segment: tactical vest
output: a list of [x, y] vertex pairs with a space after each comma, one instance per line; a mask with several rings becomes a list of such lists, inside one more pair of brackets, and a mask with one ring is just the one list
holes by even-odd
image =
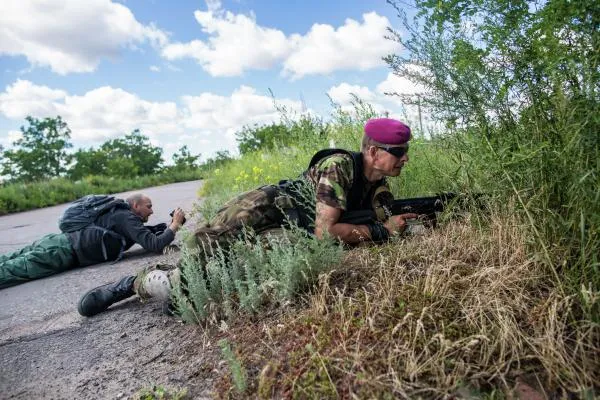
[[352, 152], [342, 149], [324, 149], [319, 151], [314, 155], [309, 163], [308, 167], [302, 174], [303, 178], [294, 180], [283, 180], [279, 182], [278, 188], [280, 192], [283, 192], [293, 199], [294, 206], [290, 209], [284, 210], [289, 218], [308, 231], [313, 233], [315, 216], [314, 201], [309, 205], [305, 200], [301, 199], [298, 194], [302, 192], [302, 188], [306, 183], [309, 170], [318, 163], [325, 158], [337, 154], [342, 154], [351, 155], [353, 162], [353, 176], [352, 185], [348, 195], [346, 211], [364, 210], [374, 208], [372, 203], [376, 190], [385, 184], [385, 178], [375, 182], [367, 194], [363, 196], [366, 184], [363, 167], [363, 155], [359, 152]]

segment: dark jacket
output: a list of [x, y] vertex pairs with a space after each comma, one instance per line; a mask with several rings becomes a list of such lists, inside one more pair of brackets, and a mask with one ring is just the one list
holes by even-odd
[[[175, 233], [167, 228], [163, 233], [155, 235], [148, 227], [144, 226], [141, 218], [128, 209], [121, 209], [117, 208], [112, 211], [102, 215], [96, 220], [95, 224], [115, 232], [122, 236], [125, 240], [124, 252], [136, 243], [140, 244], [144, 249], [154, 252], [160, 252], [175, 239]], [[102, 239], [104, 242], [108, 260], [115, 260], [119, 257], [122, 247], [121, 239], [115, 235], [105, 234], [103, 240], [103, 231], [92, 227], [88, 227], [79, 231], [66, 233], [77, 257], [79, 266], [83, 267], [94, 264], [105, 262], [102, 247]]]

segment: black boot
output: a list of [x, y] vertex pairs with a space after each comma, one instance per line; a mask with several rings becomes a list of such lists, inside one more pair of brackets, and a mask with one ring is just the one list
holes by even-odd
[[78, 312], [83, 316], [93, 316], [104, 311], [113, 304], [132, 296], [135, 294], [133, 284], [136, 277], [134, 276], [129, 276], [120, 280], [120, 281], [100, 286], [89, 291], [80, 299], [78, 306]]

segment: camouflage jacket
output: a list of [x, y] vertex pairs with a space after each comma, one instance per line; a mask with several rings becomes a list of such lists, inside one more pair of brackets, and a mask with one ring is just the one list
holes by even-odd
[[[293, 219], [297, 221], [299, 225], [312, 232], [311, 226], [315, 218], [316, 203], [321, 203], [345, 211], [372, 209], [372, 199], [376, 189], [383, 186], [387, 188], [385, 178], [375, 182], [368, 182], [364, 176], [362, 153], [353, 153], [340, 149], [324, 149], [314, 155], [307, 169], [302, 175], [301, 179], [293, 181], [281, 181], [279, 187], [281, 191], [294, 198], [294, 208], [286, 210], [288, 215], [298, 214]], [[300, 197], [297, 193], [303, 193]]]
[[[345, 153], [337, 153], [324, 157], [304, 173], [304, 178], [308, 180], [315, 189], [316, 201], [341, 210], [346, 211], [354, 209], [366, 209], [371, 207], [371, 197], [375, 189], [383, 185], [388, 187], [384, 179], [376, 182], [371, 182], [367, 181], [364, 175], [355, 177], [356, 172], [363, 173], [362, 164], [362, 159], [359, 168], [355, 168], [352, 153]], [[363, 156], [358, 153], [354, 158]], [[360, 185], [354, 189], [354, 185]], [[358, 198], [351, 198], [356, 195]]]

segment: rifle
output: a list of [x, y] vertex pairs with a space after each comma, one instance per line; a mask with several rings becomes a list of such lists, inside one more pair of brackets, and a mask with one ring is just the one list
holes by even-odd
[[339, 222], [358, 225], [374, 223], [382, 218], [382, 217], [407, 213], [415, 213], [420, 215], [420, 219], [428, 223], [432, 226], [436, 226], [436, 213], [441, 212], [446, 208], [449, 203], [456, 199], [459, 195], [449, 192], [434, 196], [393, 200], [390, 204], [381, 206], [377, 209], [349, 211], [342, 214]]

